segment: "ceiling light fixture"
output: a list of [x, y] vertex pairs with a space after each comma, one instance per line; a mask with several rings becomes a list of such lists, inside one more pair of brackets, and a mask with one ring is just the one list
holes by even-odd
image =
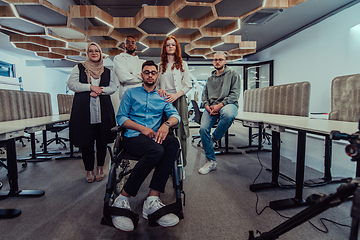
[[177, 27], [165, 35], [168, 36], [170, 35], [179, 29], [179, 27]]
[[232, 62], [239, 61], [243, 59], [242, 55], [240, 58], [234, 59], [230, 61]]
[[261, 7], [265, 7], [266, 5], [266, 1], [268, 0], [263, 0], [263, 6]]
[[189, 55], [192, 57], [202, 57], [206, 59], [208, 58], [204, 55]]
[[112, 28], [114, 28], [112, 25], [97, 17], [95, 17], [95, 19], [111, 27]]
[[51, 35], [47, 32], [46, 31], [46, 36], [50, 37], [63, 42], [68, 43], [66, 40], [60, 38], [53, 35]]
[[80, 62], [80, 61], [73, 59], [72, 59], [67, 56], [65, 56], [65, 59], [71, 61], [76, 62], [76, 63]]
[[149, 46], [145, 44], [140, 41], [139, 42], [139, 43], [146, 47], [146, 48], [141, 51], [141, 53], [142, 53], [149, 49]]
[[211, 48], [214, 48], [219, 46], [225, 44], [225, 42], [220, 42], [222, 43], [219, 43], [215, 45], [211, 46]]
[[15, 17], [19, 18], [19, 16], [18, 12], [16, 8], [13, 4], [10, 4], [10, 6], [15, 16]]
[[14, 48], [18, 48], [15, 43], [10, 41], [10, 44], [12, 44]]
[[240, 19], [236, 20], [238, 21], [238, 25], [237, 29], [231, 31], [221, 36], [223, 37], [230, 34], [235, 32], [239, 30], [241, 27]]
[[255, 47], [241, 47], [238, 49], [255, 49]]

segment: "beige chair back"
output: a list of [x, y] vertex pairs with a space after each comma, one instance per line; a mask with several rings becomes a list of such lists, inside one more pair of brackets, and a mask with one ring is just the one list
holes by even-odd
[[353, 74], [355, 75], [340, 76], [333, 79], [331, 86], [331, 111], [329, 114], [329, 120], [335, 120], [351, 122], [358, 122], [360, 117], [360, 74]]
[[310, 82], [301, 82], [297, 83], [273, 86], [262, 88], [246, 90], [244, 93], [244, 112], [253, 112], [275, 114], [298, 116], [302, 116], [307, 117], [309, 114]]

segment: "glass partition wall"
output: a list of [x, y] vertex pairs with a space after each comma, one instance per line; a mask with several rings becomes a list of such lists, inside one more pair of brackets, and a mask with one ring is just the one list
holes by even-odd
[[269, 61], [265, 62], [260, 62], [260, 63], [244, 65], [243, 77], [244, 81], [244, 91], [248, 89], [262, 88], [264, 87], [273, 86], [273, 61]]
[[[265, 61], [267, 62], [248, 63], [244, 63], [235, 64], [229, 63], [227, 65], [238, 72], [241, 78], [241, 90], [239, 100], [239, 110], [242, 110], [243, 102], [243, 92], [248, 89], [261, 88], [271, 86], [273, 86], [273, 61]], [[187, 94], [188, 98], [189, 106], [189, 112], [192, 108], [191, 100], [195, 100], [200, 107], [202, 92], [208, 78], [215, 69], [214, 68], [210, 61], [209, 64], [193, 64], [189, 63], [189, 69], [193, 87]]]

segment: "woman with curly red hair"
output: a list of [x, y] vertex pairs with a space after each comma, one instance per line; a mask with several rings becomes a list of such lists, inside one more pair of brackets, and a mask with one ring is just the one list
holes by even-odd
[[186, 163], [187, 139], [189, 135], [188, 106], [186, 98], [186, 94], [192, 87], [187, 63], [182, 60], [180, 44], [174, 36], [169, 36], [163, 41], [161, 56], [161, 61], [159, 64], [159, 76], [157, 82], [158, 93], [165, 98], [167, 102], [171, 102], [175, 107], [181, 116], [181, 120], [175, 134], [180, 138], [181, 146], [183, 154], [184, 164]]

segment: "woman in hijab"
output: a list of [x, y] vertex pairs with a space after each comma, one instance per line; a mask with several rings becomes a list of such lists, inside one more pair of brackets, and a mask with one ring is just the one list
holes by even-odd
[[[69, 125], [70, 139], [75, 146], [79, 147], [81, 151], [86, 172], [86, 178], [87, 182], [101, 181], [104, 177], [104, 172], [103, 168], [105, 160], [107, 147], [107, 143], [112, 143], [116, 135], [111, 130], [116, 124], [113, 106], [110, 97], [111, 94], [115, 93], [117, 89], [117, 85], [111, 74], [110, 70], [103, 66], [103, 58], [101, 48], [97, 43], [92, 42], [87, 45], [87, 56], [86, 61], [75, 66], [71, 73], [67, 84], [70, 89], [75, 92]], [[94, 142], [96, 142], [96, 155], [97, 163], [96, 176], [94, 173], [95, 154], [94, 153]]]

